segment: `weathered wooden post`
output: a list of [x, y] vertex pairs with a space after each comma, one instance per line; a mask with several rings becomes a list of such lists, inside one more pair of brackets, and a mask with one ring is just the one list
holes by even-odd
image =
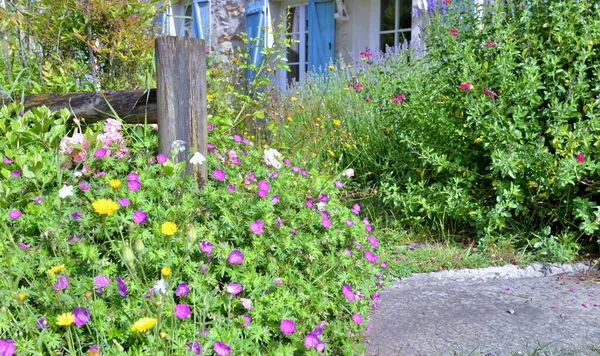
[[166, 36], [157, 38], [155, 42], [156, 61], [157, 107], [157, 116], [159, 136], [159, 151], [170, 157], [173, 142], [177, 140], [185, 141], [185, 149], [179, 152], [175, 158], [177, 162], [186, 161], [186, 174], [192, 175], [200, 186], [207, 181], [207, 167], [206, 163], [199, 165], [190, 164], [188, 158], [196, 151], [207, 157], [207, 114], [206, 97], [207, 93], [206, 76], [205, 41], [200, 39], [185, 37]]

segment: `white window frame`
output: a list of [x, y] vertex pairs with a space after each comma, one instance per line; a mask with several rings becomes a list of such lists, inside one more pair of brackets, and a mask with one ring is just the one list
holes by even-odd
[[[300, 10], [299, 17], [299, 29], [297, 33], [299, 34], [303, 33], [305, 36], [298, 36], [299, 40], [299, 62], [291, 62], [299, 65], [299, 76], [298, 80], [304, 79], [308, 68], [308, 60], [306, 50], [306, 42], [309, 29], [306, 26], [306, 18], [307, 14], [306, 7], [309, 3], [306, 1], [300, 2], [296, 1], [285, 1], [279, 4], [280, 6], [280, 13], [286, 13], [288, 8], [296, 7]], [[290, 73], [282, 69], [278, 69], [277, 81], [278, 87], [284, 89], [288, 87], [288, 77]], [[284, 25], [284, 28], [287, 28], [287, 21]], [[286, 62], [289, 66], [292, 63]], [[287, 57], [287, 51], [284, 55]]]

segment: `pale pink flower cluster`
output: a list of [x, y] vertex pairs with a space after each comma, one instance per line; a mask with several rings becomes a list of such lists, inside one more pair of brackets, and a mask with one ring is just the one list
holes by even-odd
[[[89, 148], [87, 141], [81, 132], [76, 129], [72, 137], [67, 136], [62, 139], [60, 145], [60, 152], [63, 154], [70, 155], [76, 163], [80, 163], [82, 161], [86, 159], [86, 155]], [[84, 148], [83, 151], [80, 147], [75, 148], [74, 145], [78, 145]]]
[[[102, 141], [103, 147], [107, 150], [106, 153], [108, 156], [113, 155], [117, 158], [125, 159], [129, 157], [129, 152], [127, 148], [124, 144], [124, 139], [120, 133], [121, 124], [118, 120], [112, 119], [107, 119], [104, 125], [104, 134], [99, 135], [98, 139]], [[119, 147], [115, 150], [110, 150], [115, 146]]]

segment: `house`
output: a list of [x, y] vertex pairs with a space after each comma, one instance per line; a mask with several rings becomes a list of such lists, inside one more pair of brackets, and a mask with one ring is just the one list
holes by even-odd
[[[267, 45], [273, 42], [271, 34], [264, 30], [268, 26], [277, 26], [280, 21], [284, 21], [290, 37], [299, 41], [289, 48], [286, 55], [291, 72], [281, 70], [277, 74], [278, 82], [281, 87], [296, 80], [302, 79], [307, 71], [316, 70], [327, 67], [331, 62], [341, 60], [346, 62], [368, 48], [372, 51], [384, 51], [396, 48], [405, 42], [414, 48], [422, 48], [421, 15], [438, 6], [445, 6], [446, 0], [178, 0], [173, 0], [163, 18], [163, 31], [171, 35], [190, 36], [205, 39], [214, 48], [221, 52], [237, 48], [244, 45], [236, 35], [242, 32], [248, 33], [250, 38], [262, 37]], [[252, 60], [258, 62], [263, 58], [257, 46], [250, 48]], [[472, 1], [480, 2], [484, 0], [452, 0], [456, 1]]]

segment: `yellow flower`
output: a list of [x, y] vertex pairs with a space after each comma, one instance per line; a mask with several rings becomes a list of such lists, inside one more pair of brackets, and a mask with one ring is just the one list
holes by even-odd
[[169, 339], [169, 335], [165, 332], [164, 331], [160, 333], [160, 337], [163, 339], [167, 339], [167, 340]]
[[171, 272], [171, 268], [167, 266], [164, 266], [161, 270], [161, 272], [162, 276], [167, 277], [169, 276]]
[[213, 100], [213, 96], [211, 95], [207, 95], [207, 101], [212, 101]]
[[157, 322], [157, 318], [153, 318], [145, 317], [146, 318], [141, 318], [134, 323], [131, 328], [131, 330], [135, 331], [144, 332], [148, 330], [154, 326]]
[[121, 181], [117, 179], [113, 179], [109, 181], [109, 184], [113, 189], [117, 189], [121, 185]]
[[74, 321], [75, 317], [73, 313], [69, 312], [62, 314], [57, 317], [56, 324], [60, 326], [70, 326]]
[[333, 122], [334, 125], [339, 126], [341, 122], [340, 120], [336, 119], [334, 119]]
[[287, 117], [287, 120], [291, 122], [293, 121], [293, 118], [291, 117]]
[[350, 64], [348, 64], [348, 68], [352, 68], [352, 65]]
[[312, 158], [316, 157], [317, 154], [316, 153], [312, 153], [311, 156]]
[[334, 156], [335, 156], [335, 153], [333, 151], [329, 150], [328, 151], [329, 155]]
[[317, 116], [316, 121], [320, 121], [321, 119], [322, 118], [318, 117]]
[[366, 57], [362, 57], [361, 59], [362, 61], [366, 61], [368, 59]]
[[26, 299], [26, 294], [24, 293], [19, 293], [18, 295], [18, 299], [20, 302], [24, 301], [25, 297]]
[[161, 229], [162, 233], [168, 236], [174, 235], [177, 232], [178, 228], [176, 224], [172, 222], [168, 221], [167, 221], [162, 224]]
[[99, 350], [89, 349], [88, 349], [86, 353], [87, 356], [100, 356], [100, 354]]
[[93, 202], [92, 206], [97, 213], [103, 215], [113, 215], [114, 213], [118, 208], [118, 204], [112, 200], [110, 199], [100, 199]]
[[296, 91], [295, 94], [298, 95], [301, 93], [298, 91]]
[[233, 59], [232, 57], [232, 62], [236, 64], [240, 61], [237, 59], [239, 58], [235, 57]]
[[61, 265], [52, 267], [52, 268], [47, 271], [47, 273], [52, 274], [57, 274], [65, 270], [65, 265], [63, 264]]
[[389, 133], [390, 132], [393, 130], [390, 128], [386, 128], [385, 131]]
[[334, 70], [335, 68], [335, 66], [331, 65], [329, 65], [328, 68], [330, 70]]
[[479, 143], [483, 141], [483, 138], [479, 137], [480, 138], [476, 138], [474, 141], [474, 143]]
[[344, 91], [349, 91], [349, 89], [350, 88], [346, 87], [345, 86]]
[[295, 97], [291, 97], [291, 101], [294, 102], [295, 102], [299, 99]]
[[266, 71], [270, 73], [272, 71], [271, 68], [267, 68]]

